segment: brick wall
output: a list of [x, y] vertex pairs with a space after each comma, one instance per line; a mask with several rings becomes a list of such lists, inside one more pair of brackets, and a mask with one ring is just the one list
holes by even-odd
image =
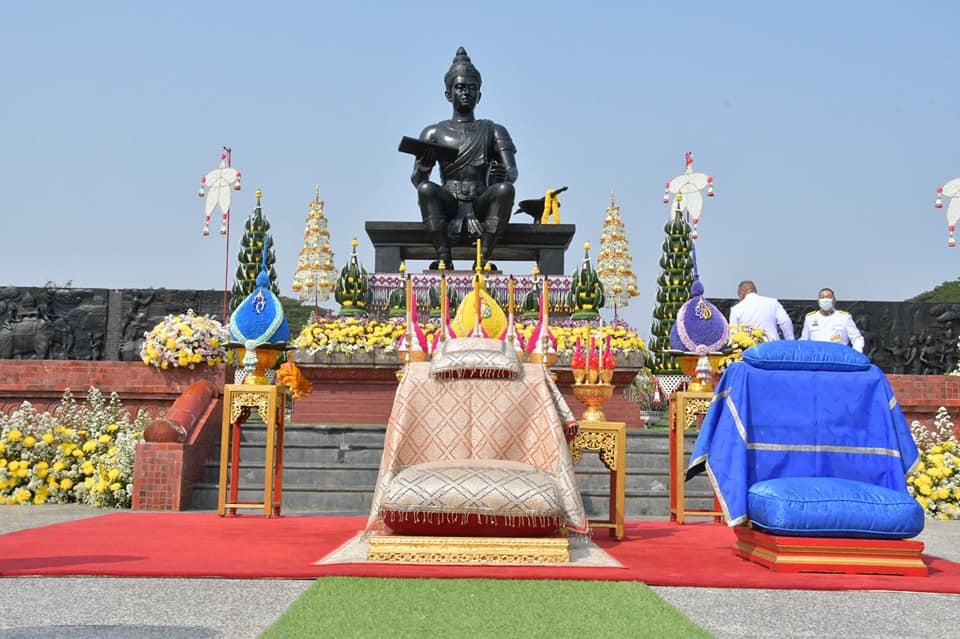
[[[308, 397], [295, 401], [292, 422], [297, 423], [351, 424], [384, 424], [388, 421], [397, 387], [396, 368], [370, 367], [360, 368], [312, 366], [300, 364], [300, 369], [313, 385], [314, 391]], [[638, 427], [642, 425], [639, 407], [624, 397], [622, 389], [632, 381], [637, 371], [622, 370], [615, 373], [613, 382], [616, 386], [613, 398], [602, 408], [608, 421], [624, 421], [630, 426]], [[573, 377], [568, 369], [558, 369], [557, 383], [574, 414], [579, 417], [586, 407], [574, 398], [571, 386]]]
[[51, 410], [58, 402], [67, 388], [79, 399], [84, 398], [91, 387], [96, 387], [106, 395], [116, 392], [126, 407], [134, 413], [139, 409], [145, 409], [152, 417], [166, 409], [190, 383], [199, 379], [209, 379], [219, 388], [223, 387], [225, 376], [225, 365], [199, 367], [193, 370], [176, 368], [163, 370], [137, 362], [59, 360], [0, 360], [0, 412], [7, 414], [17, 409], [23, 401], [29, 401], [40, 411]]
[[931, 423], [940, 405], [946, 407], [956, 423], [960, 423], [960, 376], [942, 375], [921, 376], [917, 375], [892, 375], [887, 375], [896, 397], [908, 421], [918, 420]]

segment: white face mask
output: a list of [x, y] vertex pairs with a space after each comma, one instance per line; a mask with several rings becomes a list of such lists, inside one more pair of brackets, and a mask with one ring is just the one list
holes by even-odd
[[833, 308], [834, 300], [830, 298], [819, 298], [818, 303], [821, 310], [826, 311], [831, 311]]

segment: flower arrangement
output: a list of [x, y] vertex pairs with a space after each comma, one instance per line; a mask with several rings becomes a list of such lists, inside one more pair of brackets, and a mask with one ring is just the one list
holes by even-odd
[[220, 362], [231, 362], [234, 354], [225, 347], [229, 340], [229, 332], [221, 323], [209, 316], [197, 316], [191, 308], [186, 314], [169, 315], [150, 331], [144, 334], [145, 340], [139, 353], [144, 364], [156, 366], [162, 369], [177, 367], [194, 369], [197, 364], [215, 365]]
[[289, 389], [290, 395], [293, 399], [299, 399], [305, 397], [311, 393], [313, 389], [312, 385], [306, 378], [294, 362], [288, 360], [279, 367], [276, 374], [276, 378], [278, 383], [285, 386]]
[[[295, 346], [310, 353], [342, 353], [349, 354], [379, 350], [386, 352], [397, 352], [397, 340], [402, 336], [404, 329], [404, 318], [381, 319], [341, 318], [322, 318], [304, 328], [294, 342]], [[568, 320], [550, 324], [549, 328], [557, 340], [557, 355], [573, 355], [577, 337], [588, 343], [589, 337], [596, 335], [596, 328], [587, 321]], [[622, 321], [603, 326], [603, 336], [610, 336], [610, 348], [615, 354], [637, 352], [647, 353], [645, 342], [633, 329]], [[439, 319], [418, 322], [429, 343], [439, 328]], [[526, 340], [532, 335], [537, 323], [531, 319], [516, 324], [517, 332]]]
[[133, 492], [134, 452], [149, 418], [141, 412], [132, 420], [114, 393], [107, 401], [97, 388], [91, 388], [84, 404], [78, 403], [68, 389], [53, 414], [38, 412], [28, 401], [9, 416], [0, 414], [0, 504], [82, 503], [102, 507], [129, 507]]
[[728, 349], [719, 365], [719, 370], [723, 371], [732, 363], [741, 359], [743, 351], [758, 344], [766, 341], [765, 333], [760, 329], [744, 324], [730, 324], [729, 329], [730, 335]]
[[644, 367], [636, 376], [629, 386], [624, 387], [624, 396], [630, 401], [637, 404], [642, 411], [651, 411], [660, 412], [663, 408], [663, 404], [659, 395], [655, 381], [651, 372], [648, 368]]
[[924, 509], [927, 516], [945, 520], [960, 519], [960, 453], [957, 440], [954, 434], [954, 426], [945, 407], [940, 407], [935, 417], [933, 429], [928, 429], [922, 422], [914, 421], [910, 426], [921, 452], [918, 465], [912, 474], [907, 477], [907, 489]]
[[[551, 322], [548, 327], [558, 342], [556, 348], [558, 356], [571, 355], [575, 352], [577, 338], [580, 337], [583, 344], [589, 344], [589, 338], [597, 335], [596, 326], [585, 320], [564, 320], [555, 323]], [[636, 352], [647, 354], [646, 344], [628, 324], [620, 321], [603, 326], [602, 333], [605, 338], [609, 337], [610, 350], [615, 354], [622, 354]], [[536, 326], [536, 322], [530, 321], [524, 321], [517, 326], [519, 332], [525, 341], [530, 338]]]
[[[295, 346], [312, 354], [319, 353], [342, 353], [350, 355], [360, 352], [371, 352], [375, 350], [381, 350], [385, 352], [397, 352], [397, 341], [404, 332], [404, 318], [394, 318], [381, 321], [373, 319], [368, 320], [358, 317], [338, 318], [321, 318], [305, 327], [294, 341]], [[432, 334], [436, 329], [436, 325], [420, 323], [425, 333]]]

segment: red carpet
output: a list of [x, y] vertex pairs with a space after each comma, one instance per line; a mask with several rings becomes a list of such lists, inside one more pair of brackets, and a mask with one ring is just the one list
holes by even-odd
[[365, 518], [288, 516], [269, 520], [251, 515], [223, 519], [212, 513], [119, 513], [0, 535], [0, 575], [85, 575], [161, 577], [307, 578], [334, 575], [393, 577], [589, 579], [594, 580], [636, 580], [652, 585], [736, 588], [845, 590], [867, 589], [949, 593], [960, 593], [960, 564], [925, 555], [931, 573], [926, 578], [914, 577], [814, 574], [779, 574], [733, 556], [734, 535], [726, 526], [710, 523], [679, 525], [658, 521], [627, 522], [627, 539], [617, 543], [600, 530], [594, 541], [623, 564], [624, 568], [429, 566], [358, 564], [312, 565], [354, 535], [364, 524]]

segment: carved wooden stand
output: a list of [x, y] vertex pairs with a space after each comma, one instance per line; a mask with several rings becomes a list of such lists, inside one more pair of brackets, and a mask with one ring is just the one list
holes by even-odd
[[[218, 501], [218, 514], [224, 516], [228, 509], [234, 516], [238, 508], [262, 509], [265, 517], [279, 516], [281, 507], [285, 394], [281, 387], [269, 384], [227, 384], [225, 388], [222, 428]], [[248, 419], [252, 409], [256, 409], [266, 426], [266, 442], [264, 496], [262, 502], [238, 502], [238, 495], [240, 432], [242, 424]], [[226, 496], [229, 490], [229, 502]]]
[[685, 431], [689, 428], [698, 429], [714, 397], [713, 392], [677, 392], [672, 395], [670, 403], [670, 520], [682, 525], [686, 515], [701, 516], [712, 516], [716, 522], [720, 522], [723, 514], [715, 497], [713, 510], [701, 510], [687, 509], [685, 505], [685, 464], [684, 441]]
[[622, 422], [588, 421], [580, 421], [578, 434], [570, 444], [572, 460], [575, 466], [582, 458], [583, 450], [597, 451], [602, 462], [610, 471], [610, 491], [609, 518], [605, 520], [590, 520], [591, 527], [610, 528], [610, 535], [621, 541], [624, 535], [624, 516], [626, 453], [626, 424]]

